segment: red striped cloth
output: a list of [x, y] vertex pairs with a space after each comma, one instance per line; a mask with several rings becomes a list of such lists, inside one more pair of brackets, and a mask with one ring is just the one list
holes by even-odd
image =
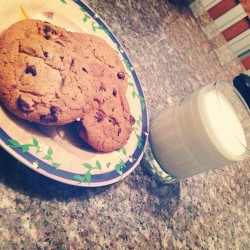
[[[222, 34], [229, 43], [230, 44], [235, 44], [233, 45], [238, 48], [237, 55], [240, 59], [247, 70], [250, 69], [250, 37], [248, 30], [250, 30], [250, 18], [249, 20], [250, 12], [250, 0], [241, 0], [243, 1], [235, 0], [222, 0], [207, 10], [209, 15], [215, 22], [219, 23], [225, 17], [228, 12], [233, 13], [232, 11], [236, 12], [236, 7], [242, 6], [246, 13], [244, 17], [239, 20], [235, 22], [231, 20], [228, 20], [228, 22], [232, 21], [232, 25], [223, 29], [224, 26], [220, 27], [220, 30]], [[239, 14], [233, 14], [236, 15], [231, 18], [237, 20]], [[231, 19], [230, 18], [229, 14], [227, 19]], [[241, 9], [237, 8], [237, 11]], [[225, 26], [228, 24], [226, 22]], [[238, 45], [235, 45], [237, 43], [238, 41]], [[239, 38], [237, 41], [237, 37]], [[243, 39], [245, 39], [244, 41], [243, 43]], [[248, 44], [249, 46], [247, 46], [247, 42]], [[249, 44], [248, 42], [249, 39]]]

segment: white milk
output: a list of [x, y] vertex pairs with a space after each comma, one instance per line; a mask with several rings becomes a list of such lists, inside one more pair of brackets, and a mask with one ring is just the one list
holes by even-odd
[[187, 98], [178, 106], [163, 110], [158, 116], [151, 120], [150, 129], [150, 135], [149, 140], [154, 156], [162, 169], [172, 176], [178, 179], [182, 179], [197, 174], [204, 172], [210, 169], [221, 167], [233, 161], [240, 160], [246, 149], [247, 143], [243, 128], [237, 115], [232, 106], [222, 94], [214, 89], [210, 85], [196, 92]]
[[234, 160], [238, 160], [240, 156], [244, 153], [246, 149], [247, 143], [244, 131], [240, 121], [235, 111], [232, 106], [224, 96], [222, 93], [221, 93], [214, 90], [204, 95], [203, 102], [204, 105], [201, 111], [201, 115], [203, 120], [209, 136], [218, 149], [223, 155], [229, 159]]

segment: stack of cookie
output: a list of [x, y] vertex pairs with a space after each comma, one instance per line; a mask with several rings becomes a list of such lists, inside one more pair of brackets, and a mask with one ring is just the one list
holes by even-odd
[[127, 84], [128, 80], [125, 69], [119, 57], [111, 47], [101, 38], [89, 34], [68, 32], [62, 28], [57, 27], [49, 23], [30, 19], [15, 23], [8, 29], [4, 33], [0, 39], [0, 99], [2, 103], [10, 112], [19, 117], [26, 120], [46, 125], [64, 125], [78, 120], [77, 128], [82, 139], [99, 151], [108, 152], [113, 151], [125, 145], [130, 136], [134, 119], [130, 112], [129, 106], [126, 97]]

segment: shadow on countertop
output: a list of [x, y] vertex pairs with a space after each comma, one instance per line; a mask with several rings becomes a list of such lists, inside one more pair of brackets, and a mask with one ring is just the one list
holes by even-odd
[[144, 202], [148, 205], [144, 208], [150, 213], [153, 213], [153, 216], [160, 216], [162, 219], [171, 217], [176, 210], [180, 203], [180, 193], [181, 191], [180, 186], [180, 182], [175, 183], [171, 184], [164, 184], [159, 182], [155, 180], [149, 172], [143, 167], [139, 166], [133, 171], [129, 177], [129, 181], [127, 181], [130, 190], [140, 189], [140, 197], [138, 198], [144, 197], [146, 201]]
[[[64, 202], [68, 202], [73, 199], [81, 200], [81, 201], [89, 199], [91, 197], [95, 197], [107, 192], [112, 188], [119, 188], [121, 182], [106, 186], [100, 187], [94, 187], [88, 188], [84, 187], [80, 187], [64, 184], [49, 178], [38, 173], [25, 166], [7, 153], [4, 149], [0, 148], [0, 183], [3, 183], [7, 187], [14, 190], [18, 193], [27, 196], [44, 200], [53, 200], [53, 199]], [[148, 193], [148, 197], [158, 196], [162, 203], [168, 202], [168, 198], [173, 198], [179, 201], [179, 196], [180, 188], [179, 184], [165, 185], [152, 180], [150, 174], [145, 169], [138, 167], [127, 177], [122, 181], [132, 189], [144, 188]]]
[[25, 195], [32, 197], [36, 197], [40, 199], [47, 200], [56, 199], [62, 201], [68, 201], [75, 198], [83, 200], [87, 199], [89, 195], [88, 194], [90, 190], [97, 195], [102, 193], [109, 189], [109, 186], [102, 187], [96, 188], [85, 188], [69, 185], [62, 183], [56, 181], [40, 174], [36, 172], [25, 166], [10, 155], [0, 147], [0, 182], [12, 189]]

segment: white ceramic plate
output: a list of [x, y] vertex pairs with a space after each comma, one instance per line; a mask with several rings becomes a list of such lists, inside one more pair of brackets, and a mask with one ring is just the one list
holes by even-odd
[[101, 186], [110, 184], [119, 181], [133, 171], [138, 164], [142, 156], [147, 142], [148, 132], [148, 116], [144, 96], [140, 83], [129, 59], [116, 38], [95, 12], [82, 2], [69, 0], [31, 1], [27, 0], [25, 1], [4, 1], [0, 13], [1, 19], [0, 32], [7, 28], [13, 23], [23, 18], [23, 13], [20, 9], [20, 3], [29, 18], [47, 21], [71, 31], [84, 32], [94, 34], [106, 40], [120, 56], [126, 68], [129, 78], [127, 97], [132, 114], [136, 120], [131, 136], [127, 144], [119, 150], [109, 153], [99, 153], [93, 150], [80, 140], [74, 129], [72, 124], [64, 126], [44, 126], [27, 122], [12, 115], [0, 105], [0, 145], [7, 151], [27, 166], [38, 172], [55, 180], [69, 184], [83, 186]]

